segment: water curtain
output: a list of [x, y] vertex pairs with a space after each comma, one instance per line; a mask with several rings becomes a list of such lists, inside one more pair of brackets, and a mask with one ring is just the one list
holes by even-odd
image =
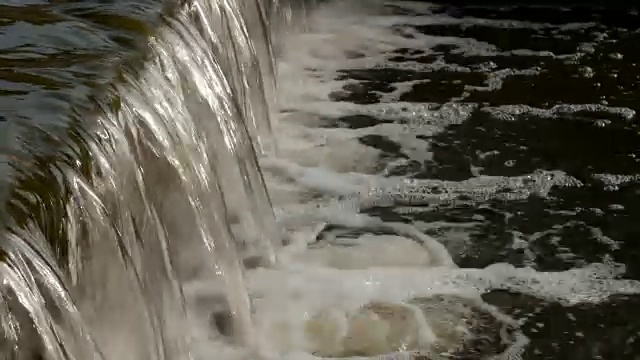
[[272, 137], [275, 115], [275, 73], [271, 24], [292, 18], [289, 5], [270, 0], [194, 0], [169, 19], [150, 41], [150, 55], [143, 68], [128, 71], [100, 105], [98, 118], [72, 125], [65, 139], [53, 139], [62, 144], [58, 154], [33, 153], [27, 165], [14, 163], [17, 173], [8, 206], [10, 215], [1, 244], [0, 322], [4, 334], [0, 350], [7, 359], [69, 359], [191, 359], [189, 321], [181, 284], [196, 276], [209, 275], [223, 279], [229, 310], [233, 315], [233, 339], [249, 349], [257, 346], [252, 326], [250, 297], [244, 284], [242, 260], [248, 256], [258, 257], [265, 265], [275, 265], [274, 249], [282, 242], [258, 162], [259, 155], [276, 151]]

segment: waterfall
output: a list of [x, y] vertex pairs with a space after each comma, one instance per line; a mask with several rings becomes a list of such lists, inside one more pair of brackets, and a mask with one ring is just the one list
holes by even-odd
[[[61, 132], [34, 128], [11, 140], [23, 144], [13, 157], [11, 181], [4, 212], [0, 212], [4, 233], [0, 234], [0, 360], [50, 360], [371, 359], [425, 359], [473, 356], [485, 358], [519, 358], [530, 342], [521, 327], [519, 302], [505, 314], [482, 296], [498, 289], [498, 304], [508, 303], [501, 296], [534, 297], [551, 304], [601, 303], [612, 295], [640, 295], [640, 282], [622, 277], [625, 267], [609, 258], [565, 271], [544, 271], [533, 266], [478, 262], [482, 268], [458, 267], [461, 254], [496, 251], [477, 230], [493, 224], [483, 211], [496, 202], [511, 204], [533, 197], [550, 199], [554, 189], [583, 186], [582, 182], [561, 171], [540, 170], [515, 176], [490, 176], [475, 172], [458, 181], [417, 176], [409, 165], [432, 161], [433, 136], [470, 119], [478, 104], [405, 102], [402, 96], [447, 66], [439, 60], [432, 64], [393, 62], [400, 54], [422, 54], [444, 44], [476, 51], [477, 43], [448, 37], [441, 39], [398, 30], [407, 24], [418, 26], [452, 20], [436, 14], [416, 16], [400, 7], [429, 8], [425, 3], [340, 0], [325, 2], [313, 0], [188, 0], [169, 7], [161, 24], [135, 58], [131, 58], [111, 84], [69, 115]], [[490, 339], [495, 345], [475, 349], [477, 339]], [[368, 97], [364, 102], [341, 101], [353, 95]], [[399, 149], [394, 156], [371, 142]], [[520, 232], [510, 250], [521, 251]], [[427, 232], [446, 239], [442, 244]], [[369, 95], [381, 98], [370, 104]]]
[[17, 173], [8, 206], [10, 216], [1, 243], [0, 275], [3, 280], [0, 295], [0, 321], [4, 335], [0, 350], [6, 359], [84, 360], [89, 359], [192, 359], [188, 344], [192, 338], [181, 284], [194, 276], [209, 276], [222, 279], [233, 322], [234, 341], [251, 350], [257, 346], [251, 318], [251, 305], [243, 274], [243, 258], [256, 257], [265, 265], [275, 265], [274, 249], [280, 246], [281, 238], [258, 162], [258, 155], [277, 151], [272, 136], [275, 113], [274, 51], [271, 39], [276, 32], [269, 24], [291, 20], [291, 6], [272, 0], [196, 0], [184, 4], [149, 41], [149, 55], [142, 67], [128, 69], [91, 114], [77, 115], [84, 119], [71, 125], [65, 138], [48, 136], [58, 149], [55, 154], [30, 151], [30, 160], [12, 164]]

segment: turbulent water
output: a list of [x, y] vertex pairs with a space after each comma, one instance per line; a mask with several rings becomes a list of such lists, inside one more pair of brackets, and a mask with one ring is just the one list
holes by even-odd
[[[626, 318], [610, 308], [634, 309], [640, 289], [632, 227], [634, 204], [621, 200], [637, 181], [634, 71], [636, 64], [624, 44], [636, 38], [631, 21], [609, 25], [606, 14], [557, 9], [543, 12], [552, 23], [538, 19], [535, 11], [463, 9], [414, 2], [352, 1], [304, 2], [193, 0], [159, 9], [158, 4], [63, 3], [2, 5], [0, 58], [3, 92], [3, 120], [6, 187], [5, 232], [2, 239], [0, 322], [4, 335], [0, 348], [3, 359], [95, 359], [394, 358], [438, 359], [521, 358], [615, 358], [633, 355], [640, 324], [620, 325]], [[30, 31], [47, 40], [49, 23], [63, 28], [56, 50], [33, 46], [21, 32]], [[611, 318], [572, 328], [561, 318], [597, 317]], [[595, 328], [604, 328], [614, 339], [604, 343]], [[79, 32], [99, 23], [101, 32]], [[591, 139], [586, 146], [570, 137]], [[113, 72], [93, 73], [100, 66]]]

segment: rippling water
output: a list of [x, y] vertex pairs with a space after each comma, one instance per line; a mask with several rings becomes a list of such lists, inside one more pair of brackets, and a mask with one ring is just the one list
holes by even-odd
[[[63, 133], [71, 120], [72, 112], [83, 111], [92, 107], [91, 97], [100, 93], [99, 89], [108, 85], [114, 78], [123, 62], [139, 57], [137, 49], [144, 45], [151, 30], [159, 23], [162, 7], [159, 1], [49, 1], [9, 1], [0, 5], [0, 60], [1, 76], [0, 117], [2, 157], [0, 171], [4, 174], [9, 171], [7, 164], [9, 153], [23, 161], [21, 152], [16, 153], [23, 142], [30, 142], [30, 148], [38, 149], [48, 142], [36, 140], [37, 132], [28, 129], [24, 136], [19, 136], [26, 127], [38, 127], [48, 133], [59, 135]], [[3, 190], [8, 176], [3, 175]], [[82, 119], [88, 122], [92, 119]]]
[[156, 2], [57, 1], [0, 5], [0, 123], [7, 234], [2, 241], [3, 278], [0, 319], [5, 337], [0, 350], [7, 359], [144, 359], [275, 358], [335, 358], [372, 357], [436, 359], [522, 358], [527, 359], [632, 359], [639, 351], [640, 322], [633, 320], [640, 290], [637, 206], [640, 141], [637, 128], [638, 56], [635, 51], [640, 21], [637, 11], [570, 7], [466, 7], [402, 1], [290, 3], [197, 1], [166, 5]]

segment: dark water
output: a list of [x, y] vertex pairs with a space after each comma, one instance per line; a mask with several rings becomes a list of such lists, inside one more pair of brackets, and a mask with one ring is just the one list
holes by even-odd
[[6, 185], [11, 182], [9, 159], [13, 159], [13, 163], [22, 165], [33, 160], [26, 152], [49, 153], [56, 139], [65, 135], [71, 121], [90, 122], [92, 118], [85, 116], [95, 103], [91, 100], [100, 96], [125, 64], [129, 63], [138, 56], [136, 50], [145, 44], [147, 37], [159, 21], [161, 11], [167, 8], [161, 1], [150, 0], [130, 1], [74, 1], [53, 0], [49, 1], [0, 1], [0, 178], [0, 198], [4, 199], [7, 190]]
[[0, 104], [3, 120], [12, 123], [24, 120], [44, 124], [55, 123], [73, 108], [81, 106], [95, 89], [111, 80], [118, 66], [131, 52], [145, 40], [158, 17], [162, 5], [157, 1], [144, 1], [48, 1], [4, 2], [0, 7], [0, 47], [1, 91]]
[[[540, 271], [559, 271], [595, 262], [612, 261], [625, 265], [627, 270], [623, 277], [640, 280], [640, 174], [640, 136], [638, 123], [640, 72], [640, 16], [633, 10], [599, 9], [587, 6], [555, 7], [443, 6], [432, 12], [457, 19], [476, 18], [475, 23], [398, 26], [398, 31], [409, 34], [408, 28], [430, 36], [474, 39], [494, 46], [506, 55], [461, 55], [456, 45], [439, 45], [427, 52], [422, 49], [397, 49], [392, 61], [433, 64], [439, 61], [464, 67], [469, 71], [435, 70], [424, 72], [410, 70], [366, 69], [344, 71], [346, 77], [359, 81], [361, 85], [350, 85], [334, 96], [335, 100], [373, 105], [396, 83], [409, 80], [431, 80], [414, 85], [400, 100], [410, 102], [446, 103], [452, 101], [479, 105], [469, 119], [425, 140], [432, 144], [433, 160], [423, 163], [413, 162], [394, 170], [394, 174], [433, 179], [460, 181], [479, 175], [502, 176], [520, 176], [543, 170], [560, 170], [578, 180], [582, 186], [555, 187], [547, 197], [531, 196], [523, 200], [493, 200], [444, 204], [434, 211], [400, 213], [383, 209], [372, 210], [382, 216], [402, 221], [447, 222], [452, 226], [482, 219], [471, 235], [470, 248], [460, 249], [454, 242], [447, 245], [460, 267], [481, 268], [497, 262], [506, 261], [517, 266], [530, 266]], [[483, 297], [512, 315], [525, 316], [524, 332], [532, 341], [523, 359], [640, 359], [640, 319], [636, 314], [640, 301], [638, 297], [614, 297], [602, 304], [570, 306], [540, 301], [527, 296], [505, 292], [492, 292]], [[385, 159], [408, 159], [400, 145], [379, 135], [361, 138], [362, 143], [383, 150]], [[381, 120], [359, 116], [338, 119], [339, 126], [361, 128], [377, 125]], [[483, 87], [502, 71], [505, 76], [501, 87], [487, 91], [469, 91], [468, 86]], [[473, 359], [493, 344], [487, 340], [474, 345], [477, 351], [466, 351], [458, 358]], [[489, 110], [509, 106], [511, 110], [499, 117]], [[525, 249], [511, 246], [518, 237], [529, 243]], [[440, 228], [431, 234], [446, 240], [446, 229]], [[507, 26], [512, 21], [529, 22], [531, 26]], [[397, 9], [400, 14], [420, 16], [424, 14]], [[486, 20], [502, 20], [501, 25]]]
[[[148, 38], [160, 24], [163, 15], [174, 11], [176, 3], [157, 0], [126, 1], [4, 1], [0, 6], [0, 223], [11, 222], [20, 226], [34, 219], [52, 244], [66, 241], [64, 223], [60, 217], [65, 206], [67, 189], [60, 187], [58, 165], [65, 164], [73, 168], [87, 166], [86, 147], [78, 131], [93, 131], [98, 104], [104, 104], [110, 86], [117, 82], [125, 70], [134, 68], [144, 57]], [[54, 246], [56, 255], [65, 257], [67, 246]]]
[[[466, 223], [481, 216], [483, 220], [473, 229], [471, 247], [460, 250], [455, 243], [447, 244], [460, 267], [483, 267], [503, 260], [518, 266], [529, 265], [540, 271], [563, 270], [594, 262], [613, 261], [627, 266], [624, 277], [640, 280], [640, 173], [640, 137], [638, 126], [640, 67], [640, 15], [629, 10], [599, 10], [591, 7], [531, 8], [464, 7], [447, 5], [436, 11], [453, 17], [532, 22], [551, 25], [537, 28], [503, 27], [487, 24], [437, 24], [412, 27], [418, 32], [429, 35], [476, 39], [493, 45], [509, 55], [462, 56], [454, 46], [440, 46], [428, 54], [422, 49], [397, 49], [393, 62], [415, 61], [426, 64], [442, 61], [472, 69], [466, 72], [364, 69], [345, 71], [343, 76], [359, 81], [361, 86], [350, 86], [334, 96], [335, 100], [366, 104], [375, 103], [399, 81], [427, 79], [402, 96], [401, 101], [444, 103], [454, 100], [479, 106], [465, 123], [450, 125], [445, 131], [424, 140], [432, 143], [433, 160], [426, 163], [413, 163], [394, 169], [394, 173], [422, 178], [460, 181], [475, 176], [470, 169], [476, 169], [480, 175], [517, 176], [543, 170], [560, 170], [580, 181], [583, 186], [555, 187], [548, 196], [506, 201], [495, 199], [441, 205], [435, 212], [399, 213], [383, 209], [372, 209], [382, 216], [407, 221]], [[64, 133], [70, 120], [91, 121], [76, 114], [89, 109], [95, 96], [116, 77], [121, 66], [136, 56], [159, 19], [164, 6], [158, 1], [52, 1], [4, 1], [0, 8], [0, 173], [9, 180], [8, 156], [26, 141], [32, 150], [45, 143], [32, 140], [38, 133], [28, 127], [37, 126], [56, 137]], [[636, 316], [640, 297], [615, 297], [600, 305], [565, 306], [507, 292], [491, 292], [484, 299], [511, 314], [527, 314], [523, 329], [532, 342], [523, 359], [640, 359], [640, 317]], [[400, 145], [381, 137], [371, 136], [360, 139], [364, 144], [384, 150], [386, 159], [406, 158]], [[483, 87], [501, 68], [505, 71], [535, 69], [534, 73], [506, 76], [500, 89], [489, 91], [468, 91], [468, 86]], [[358, 128], [376, 125], [382, 120], [359, 116], [338, 119], [340, 126]], [[549, 111], [512, 111], [501, 118], [487, 113], [486, 107], [525, 106]], [[476, 359], [483, 348], [498, 347], [493, 338], [474, 345], [478, 350], [458, 355], [460, 359]], [[510, 246], [518, 236], [531, 244], [527, 250]], [[573, 104], [593, 104], [578, 111], [567, 111]], [[567, 23], [589, 24], [581, 27], [565, 27]], [[615, 112], [605, 111], [605, 107], [628, 109]], [[439, 237], [443, 227], [430, 234]], [[15, 162], [29, 161], [17, 156]]]

